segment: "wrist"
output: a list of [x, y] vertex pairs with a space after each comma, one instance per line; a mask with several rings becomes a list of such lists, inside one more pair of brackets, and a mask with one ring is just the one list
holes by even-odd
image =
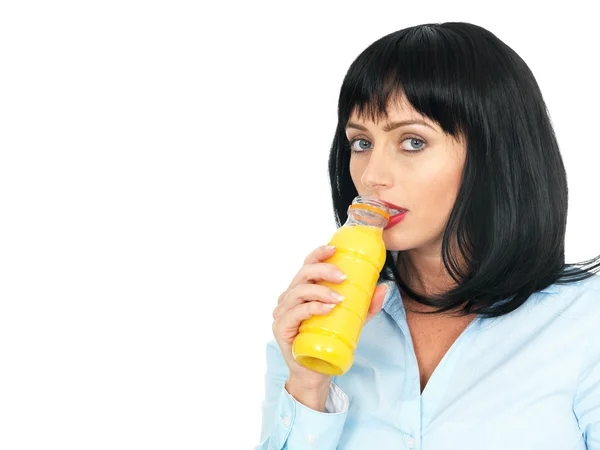
[[295, 389], [304, 391], [309, 392], [319, 392], [328, 391], [333, 377], [331, 376], [325, 376], [321, 377], [317, 380], [307, 380], [302, 377], [298, 377], [291, 373], [288, 377], [286, 385], [293, 385]]
[[304, 380], [299, 380], [290, 376], [285, 385], [285, 389], [295, 400], [311, 409], [322, 412], [325, 412], [325, 406], [331, 382], [331, 377], [327, 377], [327, 379], [322, 382], [314, 383], [308, 383]]

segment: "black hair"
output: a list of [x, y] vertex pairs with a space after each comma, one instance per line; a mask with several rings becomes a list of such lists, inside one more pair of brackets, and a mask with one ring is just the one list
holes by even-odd
[[[438, 124], [446, 134], [455, 138], [464, 135], [467, 150], [460, 188], [444, 232], [442, 247], [443, 264], [458, 286], [442, 295], [428, 296], [416, 293], [402, 280], [390, 250], [379, 279], [392, 280], [412, 299], [422, 304], [437, 307], [433, 314], [449, 311], [493, 317], [504, 315], [523, 305], [530, 295], [555, 283], [565, 284], [589, 278], [600, 268], [600, 257], [572, 265], [565, 264], [564, 245], [568, 204], [567, 177], [558, 144], [542, 94], [532, 73], [524, 61], [509, 47], [488, 30], [470, 23], [455, 22], [413, 26], [384, 36], [365, 49], [350, 66], [341, 85], [338, 107], [338, 122], [329, 157], [329, 172], [335, 217], [338, 227], [346, 221], [348, 208], [357, 193], [349, 172], [350, 151], [344, 128], [354, 110], [360, 118], [367, 113], [373, 121], [387, 116], [387, 105], [403, 96], [415, 110]], [[456, 249], [461, 255], [451, 253], [451, 248]]]

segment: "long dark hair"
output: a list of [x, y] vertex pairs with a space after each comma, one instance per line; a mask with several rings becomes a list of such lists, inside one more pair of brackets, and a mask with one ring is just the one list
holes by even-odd
[[[344, 128], [354, 110], [360, 116], [368, 114], [372, 121], [387, 116], [387, 104], [403, 95], [418, 112], [439, 124], [445, 133], [456, 138], [462, 135], [466, 138], [467, 150], [460, 189], [443, 236], [442, 255], [444, 266], [458, 286], [443, 295], [425, 296], [413, 291], [401, 278], [390, 250], [380, 279], [393, 280], [406, 294], [417, 302], [437, 308], [434, 314], [454, 310], [461, 314], [477, 313], [487, 317], [496, 317], [511, 312], [523, 304], [531, 294], [554, 284], [565, 284], [590, 278], [600, 267], [600, 257], [577, 264], [565, 264], [564, 248], [568, 203], [567, 179], [557, 140], [538, 84], [525, 62], [509, 47], [488, 30], [469, 23], [444, 23], [414, 26], [386, 35], [366, 48], [351, 65], [341, 85], [338, 107], [338, 122], [329, 158], [329, 171], [335, 216], [338, 227], [346, 221], [348, 207], [357, 193], [349, 172], [350, 151]], [[461, 255], [452, 254], [450, 248], [457, 248]], [[399, 252], [399, 264], [403, 255]]]

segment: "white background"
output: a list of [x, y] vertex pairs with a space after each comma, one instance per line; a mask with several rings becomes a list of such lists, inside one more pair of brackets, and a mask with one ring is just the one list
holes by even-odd
[[599, 77], [597, 19], [589, 2], [568, 1], [568, 7], [528, 7], [528, 2], [485, 4], [484, 8], [462, 2], [224, 2], [202, 6], [200, 2], [119, 1], [85, 2], [3, 1], [0, 8], [0, 439], [1, 449], [243, 449], [258, 444], [266, 343], [271, 336], [271, 312], [281, 291], [285, 289], [307, 253], [327, 241], [335, 229], [327, 175], [327, 157], [336, 123], [337, 96], [346, 69], [364, 48], [385, 34], [424, 22], [467, 21], [486, 27], [520, 54], [536, 75], [549, 108], [568, 171], [570, 202], [566, 259], [573, 263], [600, 254], [597, 193]]

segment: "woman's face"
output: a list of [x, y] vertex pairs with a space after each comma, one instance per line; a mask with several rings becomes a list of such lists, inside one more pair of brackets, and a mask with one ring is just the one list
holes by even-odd
[[[443, 132], [439, 125], [419, 114], [403, 99], [388, 109], [388, 121], [376, 123], [359, 119], [357, 115], [352, 114], [346, 128], [346, 135], [351, 144], [350, 174], [359, 195], [371, 195], [407, 210], [402, 221], [383, 231], [383, 236], [387, 250], [405, 250], [418, 249], [431, 255], [440, 253], [441, 241], [447, 220], [459, 190], [466, 152], [464, 141], [458, 142]], [[395, 127], [394, 122], [420, 121], [425, 123], [409, 123]]]

